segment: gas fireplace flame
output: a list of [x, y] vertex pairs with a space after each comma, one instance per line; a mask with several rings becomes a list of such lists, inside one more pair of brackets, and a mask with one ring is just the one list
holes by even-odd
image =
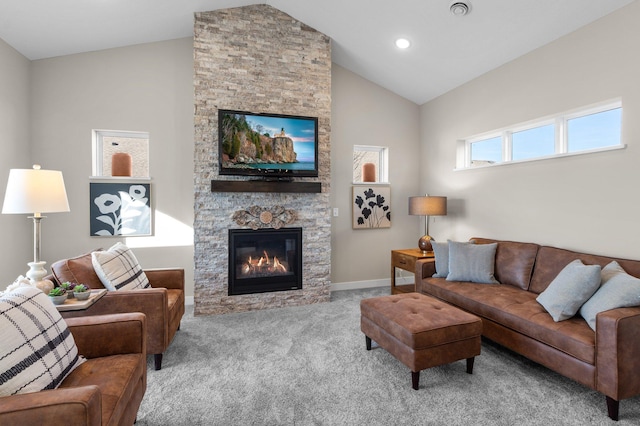
[[286, 262], [280, 262], [276, 256], [271, 257], [265, 249], [262, 256], [258, 259], [248, 256], [247, 260], [241, 265], [241, 271], [243, 275], [267, 275], [288, 273], [288, 267]]
[[281, 272], [287, 272], [286, 267], [279, 262], [276, 256], [274, 259], [273, 266], [274, 270]]

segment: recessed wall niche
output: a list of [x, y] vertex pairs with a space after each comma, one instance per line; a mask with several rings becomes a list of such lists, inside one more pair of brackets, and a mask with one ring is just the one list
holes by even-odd
[[[330, 291], [331, 224], [329, 199], [330, 181], [331, 52], [330, 38], [269, 5], [253, 5], [244, 7], [196, 13], [194, 31], [194, 78], [195, 100], [194, 131], [195, 136], [194, 179], [195, 205], [194, 232], [195, 281], [194, 310], [195, 315], [217, 314], [325, 302], [329, 301]], [[320, 182], [322, 190], [318, 193], [286, 193], [212, 192], [212, 181], [234, 179], [218, 175], [217, 108], [265, 113], [318, 117], [319, 165], [319, 178], [299, 178], [299, 182]], [[299, 290], [228, 296], [228, 229], [239, 227], [232, 219], [234, 213], [250, 200], [251, 204], [265, 207], [280, 206], [298, 211], [297, 221], [290, 226], [302, 227], [303, 288]]]

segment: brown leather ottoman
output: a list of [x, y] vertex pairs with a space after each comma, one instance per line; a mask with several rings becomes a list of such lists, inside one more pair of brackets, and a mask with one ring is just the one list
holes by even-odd
[[434, 298], [418, 293], [407, 293], [361, 300], [361, 330], [365, 334], [367, 351], [371, 349], [372, 338], [380, 347], [385, 349], [411, 370], [413, 389], [418, 390], [420, 370], [449, 363], [463, 359], [467, 359], [467, 373], [472, 374], [474, 357], [480, 355], [482, 323], [480, 318]]

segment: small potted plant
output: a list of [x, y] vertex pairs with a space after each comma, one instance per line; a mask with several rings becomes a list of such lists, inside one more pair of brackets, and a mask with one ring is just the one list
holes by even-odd
[[56, 287], [49, 291], [48, 295], [51, 299], [52, 301], [55, 305], [59, 305], [64, 304], [64, 303], [67, 298], [67, 292], [65, 288], [61, 287]]
[[73, 291], [75, 284], [73, 284], [67, 281], [60, 284], [60, 287], [65, 289], [65, 290], [69, 299], [74, 297], [74, 291]]
[[74, 295], [76, 299], [81, 300], [86, 300], [90, 297], [91, 293], [89, 289], [86, 285], [82, 284], [76, 284], [73, 288]]

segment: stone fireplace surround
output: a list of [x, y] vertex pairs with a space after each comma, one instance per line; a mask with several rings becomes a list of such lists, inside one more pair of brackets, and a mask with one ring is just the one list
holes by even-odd
[[[194, 31], [194, 79], [195, 101], [194, 124], [195, 149], [194, 166], [195, 217], [194, 221], [195, 281], [194, 314], [199, 315], [218, 314], [299, 305], [329, 301], [330, 290], [330, 142], [331, 90], [331, 51], [329, 38], [286, 14], [268, 5], [253, 5], [244, 7], [196, 13]], [[218, 175], [217, 108], [259, 112], [266, 112], [318, 117], [319, 151], [319, 178], [301, 178], [300, 181], [322, 183], [322, 193], [282, 193], [212, 192], [211, 180], [223, 180]], [[235, 296], [228, 296], [228, 229], [239, 227], [233, 218], [238, 210], [246, 209], [249, 204], [269, 208], [281, 207], [297, 212], [292, 226], [303, 228], [303, 290], [284, 291]], [[224, 180], [235, 179], [225, 175]]]

